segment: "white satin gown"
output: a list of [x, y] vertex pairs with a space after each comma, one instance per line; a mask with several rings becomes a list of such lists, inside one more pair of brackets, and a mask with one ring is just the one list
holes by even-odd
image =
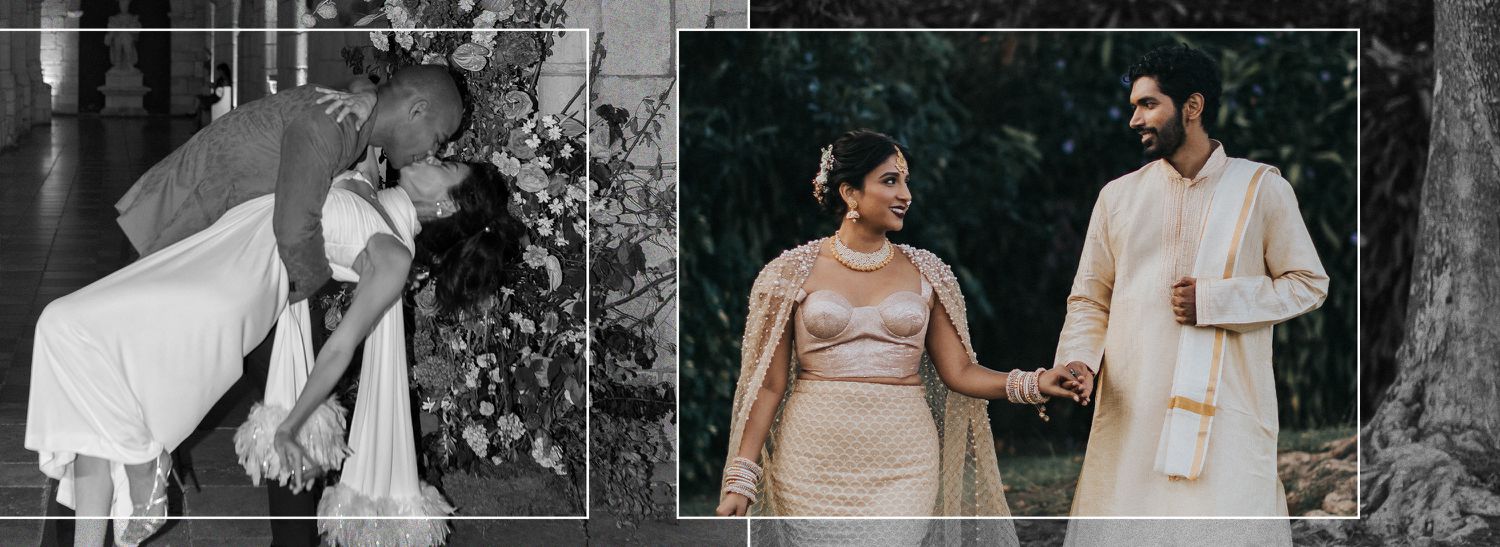
[[[287, 279], [271, 227], [274, 196], [262, 196], [235, 207], [208, 228], [49, 304], [40, 316], [36, 330], [24, 447], [38, 453], [41, 471], [61, 481], [57, 498], [64, 506], [73, 506], [73, 462], [79, 453], [111, 460], [115, 486], [114, 515], [129, 515], [131, 505], [122, 465], [151, 462], [160, 452], [173, 450], [193, 432], [204, 416], [242, 374], [243, 357], [264, 340], [287, 308]], [[394, 234], [410, 248], [417, 225], [415, 208], [403, 189], [387, 189], [377, 195], [391, 222], [359, 194], [334, 186], [324, 204], [322, 222], [326, 253], [337, 280], [357, 280], [351, 265], [376, 233]], [[399, 368], [400, 384], [405, 385], [404, 351]], [[300, 362], [311, 355], [293, 355]], [[416, 481], [413, 461], [410, 482]]]

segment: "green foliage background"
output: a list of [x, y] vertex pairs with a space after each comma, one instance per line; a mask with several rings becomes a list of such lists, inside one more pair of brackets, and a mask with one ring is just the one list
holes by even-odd
[[[1128, 89], [1119, 79], [1131, 62], [1156, 45], [1187, 41], [1219, 59], [1224, 76], [1224, 98], [1212, 136], [1223, 141], [1229, 154], [1277, 165], [1296, 189], [1302, 213], [1333, 282], [1324, 308], [1276, 329], [1276, 363], [1282, 425], [1292, 429], [1356, 422], [1357, 38], [1353, 32], [976, 32], [898, 33], [868, 32], [684, 33], [681, 38], [681, 183], [681, 487], [685, 498], [715, 491], [724, 454], [748, 291], [758, 269], [784, 249], [832, 232], [837, 222], [819, 213], [810, 194], [820, 148], [849, 128], [867, 127], [891, 134], [912, 148], [914, 207], [905, 230], [892, 239], [932, 250], [955, 268], [969, 304], [970, 325], [982, 363], [1000, 370], [1050, 365], [1089, 214], [1100, 187], [1144, 163], [1135, 134], [1128, 131]], [[1044, 425], [1027, 409], [999, 403], [990, 406], [997, 448], [1003, 454], [1082, 451], [1092, 410], [1054, 405], [1054, 421]]]

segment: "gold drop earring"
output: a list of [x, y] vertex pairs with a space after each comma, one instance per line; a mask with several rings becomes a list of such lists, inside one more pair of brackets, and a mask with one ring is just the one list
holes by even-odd
[[850, 201], [848, 204], [849, 211], [846, 214], [846, 218], [853, 221], [857, 223], [859, 218], [861, 217], [860, 213], [857, 210], [857, 203]]

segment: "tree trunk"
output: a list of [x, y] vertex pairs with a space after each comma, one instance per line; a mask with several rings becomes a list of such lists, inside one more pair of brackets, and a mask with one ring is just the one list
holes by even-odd
[[1436, 75], [1429, 164], [1422, 192], [1406, 339], [1398, 353], [1396, 380], [1363, 433], [1362, 515], [1368, 531], [1383, 537], [1430, 538], [1447, 542], [1471, 537], [1489, 527], [1486, 518], [1500, 516], [1500, 458], [1500, 379], [1495, 366], [1500, 350], [1500, 193], [1500, 35], [1500, 0], [1437, 0], [1435, 7]]

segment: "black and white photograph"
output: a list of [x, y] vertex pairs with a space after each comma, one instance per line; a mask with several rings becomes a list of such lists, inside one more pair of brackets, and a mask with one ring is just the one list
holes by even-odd
[[[460, 517], [586, 517], [585, 237], [588, 31], [501, 29], [496, 11], [448, 12], [396, 3], [352, 13], [327, 2], [307, 11], [291, 2], [195, 4], [124, 0], [46, 3], [36, 15], [60, 30], [3, 32], [8, 50], [5, 150], [0, 153], [5, 203], [0, 245], [6, 320], [2, 346], [8, 455], [7, 516], [79, 516], [38, 522], [28, 535], [59, 544], [174, 544], [245, 535], [246, 521], [178, 520], [172, 517], [306, 517], [271, 521], [262, 540], [275, 544], [441, 544], [467, 542]], [[255, 30], [251, 18], [293, 17], [298, 30]], [[369, 28], [337, 29], [340, 19], [357, 19]]]

